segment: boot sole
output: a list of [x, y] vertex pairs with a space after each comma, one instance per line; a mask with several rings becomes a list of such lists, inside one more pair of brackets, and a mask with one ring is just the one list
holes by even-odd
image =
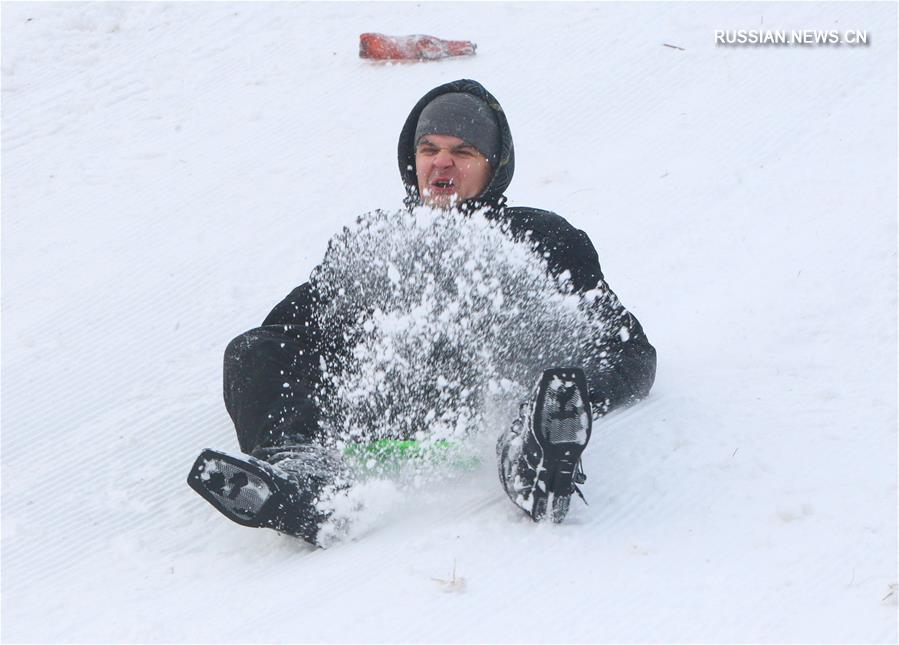
[[[567, 514], [574, 485], [575, 473], [582, 453], [589, 442], [592, 431], [592, 416], [587, 383], [583, 370], [579, 368], [555, 368], [544, 371], [541, 377], [533, 410], [531, 431], [543, 451], [542, 465], [543, 473], [539, 473], [535, 481], [532, 517], [536, 520], [543, 519], [550, 508], [552, 522], [561, 522]], [[544, 417], [547, 393], [554, 380], [559, 380], [567, 387], [576, 387], [582, 405], [574, 407], [574, 413], [579, 419], [579, 423], [586, 423], [586, 428], [581, 428], [575, 433], [578, 440], [553, 443], [551, 437], [571, 436], [571, 431], [560, 427], [541, 427], [537, 420]]]
[[278, 478], [269, 465], [251, 457], [239, 458], [213, 449], [204, 449], [195, 461], [187, 477], [188, 485], [215, 508], [229, 519], [244, 526], [258, 528], [262, 527], [271, 528], [277, 524], [276, 511], [284, 506], [287, 500], [282, 488], [278, 483]]

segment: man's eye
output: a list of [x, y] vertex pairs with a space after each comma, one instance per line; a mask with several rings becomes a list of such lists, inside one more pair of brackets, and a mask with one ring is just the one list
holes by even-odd
[[424, 154], [431, 155], [436, 153], [436, 148], [427, 147], [423, 147], [418, 149], [419, 154]]

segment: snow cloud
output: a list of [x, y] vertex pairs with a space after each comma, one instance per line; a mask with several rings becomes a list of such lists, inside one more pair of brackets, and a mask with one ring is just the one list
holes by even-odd
[[467, 216], [424, 209], [408, 212], [373, 212], [331, 240], [325, 259], [311, 279], [326, 298], [319, 321], [323, 330], [345, 329], [349, 348], [335, 364], [329, 363], [322, 392], [323, 418], [339, 441], [356, 442], [387, 438], [455, 441], [483, 430], [495, 434], [511, 422], [542, 370], [554, 365], [578, 365], [595, 374], [608, 359], [597, 342], [619, 332], [620, 324], [602, 318], [600, 311], [623, 311], [610, 293], [595, 289], [586, 296], [573, 293], [566, 276], [550, 277], [544, 259], [533, 252], [529, 240], [514, 241], [498, 223], [478, 214]]

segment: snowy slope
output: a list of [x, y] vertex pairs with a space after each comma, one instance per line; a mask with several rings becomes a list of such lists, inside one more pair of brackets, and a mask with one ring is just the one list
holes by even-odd
[[[488, 641], [895, 642], [897, 562], [896, 391], [896, 4], [576, 4], [2, 3], [2, 638], [5, 642]], [[402, 194], [395, 161], [396, 137], [410, 107], [428, 88], [461, 77], [477, 78], [503, 102], [515, 137], [518, 164], [510, 202], [555, 210], [592, 236], [611, 286], [641, 321], [659, 352], [659, 377], [648, 401], [603, 420], [585, 456], [589, 508], [578, 503], [563, 526], [535, 526], [507, 502], [491, 467], [428, 497], [399, 496], [367, 537], [323, 551], [275, 534], [231, 525], [187, 488], [183, 480], [199, 448], [238, 446], [220, 397], [221, 354], [230, 337], [253, 326], [320, 261], [329, 237], [363, 210], [398, 206]], [[428, 33], [478, 42], [476, 58], [419, 65], [375, 65], [356, 58], [357, 36], [362, 32]], [[869, 47], [715, 48], [714, 29], [867, 29]], [[450, 578], [454, 566], [465, 587], [449, 592], [433, 578]]]

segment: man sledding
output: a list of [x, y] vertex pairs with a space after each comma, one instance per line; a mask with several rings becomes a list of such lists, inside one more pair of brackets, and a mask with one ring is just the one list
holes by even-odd
[[[410, 218], [423, 208], [462, 218], [481, 218], [527, 249], [566, 297], [578, 298], [592, 320], [603, 320], [602, 332], [594, 334], [585, 353], [565, 355], [562, 363], [539, 364], [530, 396], [500, 428], [483, 428], [484, 432], [498, 432], [497, 461], [501, 484], [512, 501], [535, 520], [562, 521], [584, 478], [580, 458], [589, 441], [594, 418], [647, 396], [655, 376], [656, 354], [635, 317], [625, 310], [605, 283], [596, 252], [588, 236], [554, 213], [531, 208], [507, 206], [504, 194], [515, 170], [511, 129], [498, 102], [483, 86], [473, 80], [458, 80], [432, 89], [412, 109], [399, 136], [398, 164], [407, 195], [405, 203]], [[329, 435], [333, 430], [322, 414], [328, 407], [328, 379], [335, 366], [366, 349], [366, 333], [380, 310], [370, 302], [357, 306], [328, 279], [328, 271], [320, 266], [309, 281], [296, 288], [268, 314], [262, 325], [235, 338], [225, 350], [224, 394], [243, 455], [204, 449], [188, 475], [189, 486], [231, 520], [247, 526], [269, 528], [321, 544], [321, 529], [333, 513], [324, 500], [351, 486], [356, 474]], [[354, 436], [368, 432], [363, 421], [377, 414], [377, 404], [367, 399], [359, 407], [369, 406]], [[424, 373], [417, 377], [428, 393], [436, 389], [429, 381], [444, 378]], [[471, 358], [456, 362], [456, 369], [480, 369]], [[397, 439], [408, 440], [412, 431], [397, 425]], [[530, 365], [553, 356], [530, 352]], [[369, 255], [378, 256], [377, 241], [364, 248]], [[528, 319], [515, 319], [515, 329], [527, 329]], [[448, 324], [466, 326], [471, 321], [457, 317]], [[335, 315], [338, 298], [344, 298], [340, 316]], [[358, 287], [366, 276], [345, 282]], [[452, 392], [471, 393], [464, 383]], [[516, 361], [514, 346], [504, 361]], [[457, 359], [458, 349], [441, 352]], [[437, 338], [431, 352], [441, 354]], [[371, 438], [383, 438], [383, 428]]]

